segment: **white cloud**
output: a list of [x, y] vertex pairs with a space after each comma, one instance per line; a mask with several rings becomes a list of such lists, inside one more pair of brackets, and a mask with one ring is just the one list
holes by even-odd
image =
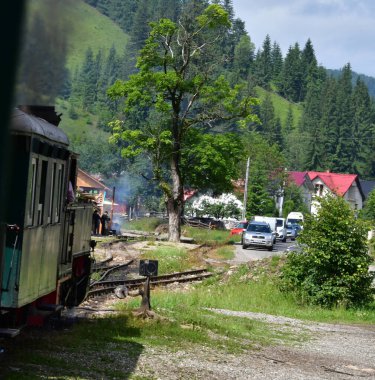
[[346, 63], [350, 62], [354, 71], [375, 77], [374, 55], [373, 42], [375, 38], [374, 18], [375, 14], [375, 1], [367, 0], [265, 0], [261, 2], [254, 0], [233, 0], [235, 15], [245, 21], [246, 28], [253, 42], [260, 48], [266, 35], [270, 34], [271, 40], [277, 42], [285, 55], [289, 47], [298, 41], [302, 49], [309, 37], [312, 41], [318, 62], [328, 68], [342, 68]]

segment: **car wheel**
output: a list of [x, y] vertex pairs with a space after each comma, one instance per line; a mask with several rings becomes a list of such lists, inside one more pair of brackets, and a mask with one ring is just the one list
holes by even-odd
[[248, 246], [244, 244], [242, 246], [243, 249], [247, 249]]
[[295, 238], [291, 238], [291, 241], [295, 241]]
[[269, 247], [268, 246], [268, 251], [272, 251], [273, 250], [273, 246]]
[[287, 241], [286, 237], [282, 239], [282, 242], [285, 243]]

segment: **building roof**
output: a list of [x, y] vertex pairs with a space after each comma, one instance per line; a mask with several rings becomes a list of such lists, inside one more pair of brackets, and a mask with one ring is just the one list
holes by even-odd
[[103, 184], [92, 176], [85, 172], [83, 170], [78, 168], [77, 183], [77, 187], [81, 187], [92, 188], [100, 190], [104, 190], [109, 191], [110, 189]]
[[340, 174], [328, 172], [317, 172], [309, 171], [308, 174], [312, 182], [317, 178], [321, 179], [330, 190], [338, 195], [343, 196], [349, 189], [353, 183], [357, 180], [358, 176], [354, 174]]
[[363, 195], [361, 184], [357, 175], [355, 174], [343, 174], [327, 172], [322, 172], [308, 171], [306, 172], [289, 172], [289, 177], [295, 182], [297, 186], [301, 186], [305, 183], [306, 175], [309, 180], [313, 181], [318, 178], [333, 192], [341, 196], [342, 196], [347, 192], [354, 182], [356, 182], [360, 192]]
[[290, 171], [289, 174], [290, 179], [299, 187], [302, 186], [305, 181], [305, 176], [306, 176], [308, 172], [304, 172]]

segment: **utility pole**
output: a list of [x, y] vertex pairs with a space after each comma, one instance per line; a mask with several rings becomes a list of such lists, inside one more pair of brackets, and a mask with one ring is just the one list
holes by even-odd
[[113, 219], [114, 206], [115, 200], [115, 192], [116, 188], [114, 187], [113, 186], [112, 201], [111, 208], [110, 227], [112, 227]]
[[[282, 217], [284, 201], [285, 189], [286, 184], [285, 179], [285, 177], [284, 178], [281, 191], [281, 195], [279, 203], [279, 217]], [[285, 168], [285, 176], [287, 175], [287, 168]]]
[[249, 170], [250, 166], [250, 157], [248, 157], [247, 161], [246, 172], [245, 183], [244, 194], [243, 207], [242, 216], [242, 220], [245, 220], [246, 212], [247, 199], [248, 187]]

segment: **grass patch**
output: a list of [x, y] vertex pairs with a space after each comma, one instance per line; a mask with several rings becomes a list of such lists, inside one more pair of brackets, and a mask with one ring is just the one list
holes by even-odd
[[193, 238], [196, 243], [201, 244], [213, 245], [224, 244], [234, 244], [235, 240], [231, 235], [230, 237], [229, 231], [225, 230], [215, 230], [205, 229], [187, 226], [183, 226], [182, 232], [183, 236], [189, 237]]
[[[74, 0], [74, 4], [67, 2], [61, 2], [59, 10], [59, 18], [57, 26], [63, 25], [61, 32], [65, 33], [65, 38], [67, 45], [68, 54], [67, 59], [67, 67], [71, 70], [72, 76], [77, 66], [81, 66], [84, 61], [87, 49], [91, 48], [95, 54], [101, 49], [106, 55], [111, 46], [115, 46], [118, 54], [122, 54], [129, 40], [129, 36], [114, 22], [102, 14], [98, 11], [81, 0]], [[48, 0], [38, 0], [29, 3], [31, 4], [27, 16], [31, 21], [37, 11], [45, 18], [57, 16], [56, 15], [46, 14]]]
[[164, 245], [142, 253], [142, 258], [153, 260], [158, 260], [158, 271], [159, 275], [167, 274], [175, 272], [185, 271], [190, 269], [193, 267], [202, 267], [201, 262], [199, 258], [194, 252], [190, 252], [183, 248], [177, 248], [173, 246], [168, 247]]
[[132, 230], [148, 232], [154, 232], [157, 227], [161, 224], [169, 223], [166, 219], [162, 219], [150, 217], [151, 218], [147, 218], [135, 219], [131, 221], [126, 220], [122, 222], [122, 224], [121, 228], [127, 230]]
[[263, 101], [268, 93], [271, 95], [272, 102], [275, 110], [275, 116], [279, 116], [283, 126], [284, 126], [288, 115], [289, 106], [291, 106], [292, 111], [293, 115], [294, 127], [296, 128], [300, 119], [302, 115], [302, 105], [293, 103], [290, 102], [274, 92], [270, 92], [260, 87], [256, 87], [256, 92], [259, 98]]
[[234, 258], [235, 256], [235, 251], [233, 246], [225, 246], [218, 248], [215, 253], [216, 253], [216, 256], [220, 259], [226, 260], [230, 260]]

